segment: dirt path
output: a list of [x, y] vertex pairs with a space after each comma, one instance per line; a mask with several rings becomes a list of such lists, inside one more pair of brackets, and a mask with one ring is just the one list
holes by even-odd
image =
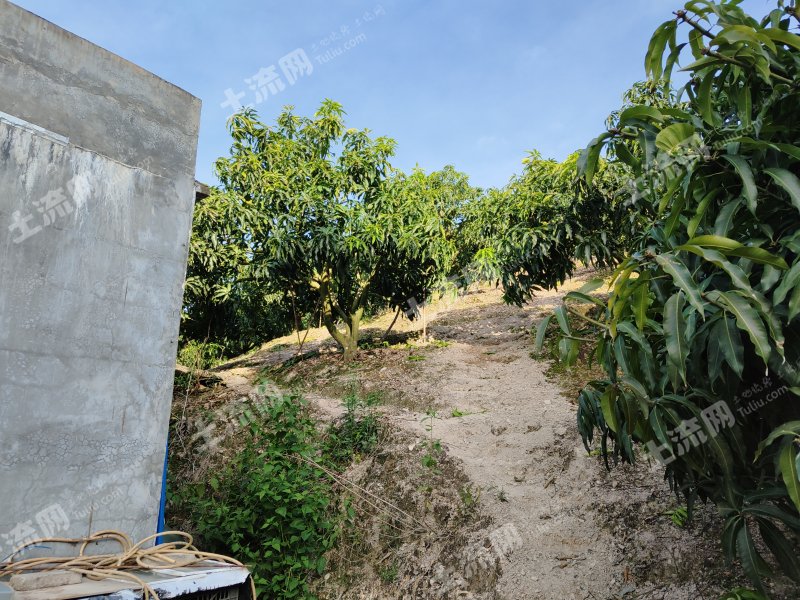
[[[546, 365], [530, 358], [530, 336], [527, 331], [536, 308], [520, 310], [493, 303], [475, 308], [451, 312], [439, 319], [431, 329], [436, 337], [453, 343], [421, 364], [418, 378], [435, 382], [440, 392], [435, 405], [444, 417], [461, 412], [466, 415], [434, 421], [433, 433], [463, 464], [467, 476], [483, 490], [482, 503], [495, 522], [518, 534], [508, 550], [497, 591], [506, 598], [588, 598], [592, 592], [619, 589], [616, 578], [623, 570], [614, 566], [612, 535], [601, 529], [587, 516], [592, 504], [591, 484], [600, 475], [595, 460], [588, 459], [575, 430], [575, 407], [564, 398], [559, 387], [545, 376]], [[421, 435], [425, 433], [417, 421], [412, 421]]]
[[[366, 386], [391, 392], [384, 414], [399, 427], [440, 440], [450, 455], [459, 459], [468, 478], [481, 490], [480, 505], [504, 536], [498, 556], [501, 572], [495, 596], [509, 600], [546, 599], [657, 598], [682, 599], [717, 598], [728, 576], [716, 550], [716, 519], [712, 510], [700, 510], [692, 531], [675, 526], [664, 512], [679, 505], [663, 483], [660, 467], [642, 462], [634, 468], [622, 466], [609, 475], [597, 456], [589, 456], [581, 444], [575, 425], [576, 406], [546, 374], [548, 363], [531, 359], [531, 327], [540, 315], [560, 301], [562, 293], [543, 293], [524, 309], [502, 305], [499, 292], [483, 290], [432, 316], [429, 332], [445, 346], [395, 354], [383, 349], [366, 352], [356, 369], [344, 372], [323, 361], [291, 375], [304, 380], [308, 394], [323, 410], [335, 414], [339, 409], [339, 397], [320, 384], [333, 385], [357, 377]], [[247, 382], [259, 368], [282, 358], [280, 352], [262, 353], [226, 372], [239, 383]], [[427, 430], [426, 408], [436, 409], [432, 433]], [[573, 280], [567, 287], [578, 287], [581, 282]]]

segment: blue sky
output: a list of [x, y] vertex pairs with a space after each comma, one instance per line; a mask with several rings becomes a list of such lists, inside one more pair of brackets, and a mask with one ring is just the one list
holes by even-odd
[[[264, 121], [271, 122], [285, 104], [294, 105], [299, 113], [311, 114], [325, 97], [341, 102], [348, 114], [348, 125], [395, 138], [399, 142], [394, 165], [408, 171], [417, 164], [430, 171], [451, 163], [469, 175], [473, 184], [485, 187], [503, 185], [519, 168], [528, 150], [537, 149], [546, 157], [560, 159], [583, 146], [602, 129], [606, 115], [619, 106], [622, 92], [632, 83], [643, 78], [643, 58], [651, 32], [682, 3], [677, 0], [585, 0], [581, 2], [433, 0], [296, 0], [290, 3], [249, 0], [138, 0], [15, 0], [19, 5], [149, 70], [199, 97], [203, 103], [196, 176], [202, 181], [213, 183], [212, 164], [230, 145], [225, 122], [232, 110], [222, 106], [228, 89], [242, 96], [241, 103], [253, 103]], [[284, 88], [259, 99], [245, 80], [274, 65]], [[279, 59], [299, 48], [304, 50], [314, 70], [296, 73], [296, 80], [290, 85], [279, 66]], [[759, 17], [775, 4], [767, 0], [746, 0], [745, 6]], [[326, 52], [341, 52], [325, 62]]]

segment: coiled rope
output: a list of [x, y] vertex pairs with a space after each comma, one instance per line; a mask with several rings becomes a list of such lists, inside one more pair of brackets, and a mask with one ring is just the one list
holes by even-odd
[[[31, 541], [15, 549], [5, 562], [0, 562], [0, 577], [36, 572], [63, 570], [74, 572], [93, 580], [113, 579], [130, 581], [143, 590], [143, 600], [160, 600], [155, 590], [132, 571], [141, 570], [171, 569], [198, 566], [210, 566], [205, 561], [217, 561], [231, 567], [245, 567], [242, 563], [230, 557], [198, 550], [193, 544], [193, 539], [190, 534], [179, 531], [168, 531], [149, 536], [134, 544], [130, 537], [123, 532], [112, 530], [103, 530], [82, 538], [42, 538]], [[77, 556], [32, 558], [14, 561], [13, 558], [29, 547], [44, 544], [61, 544], [80, 545]], [[86, 555], [88, 545], [99, 542], [116, 542], [121, 548], [120, 552], [113, 554]], [[147, 547], [143, 546], [161, 536], [176, 536], [183, 539]], [[252, 576], [249, 580], [252, 598], [256, 599], [256, 591]]]

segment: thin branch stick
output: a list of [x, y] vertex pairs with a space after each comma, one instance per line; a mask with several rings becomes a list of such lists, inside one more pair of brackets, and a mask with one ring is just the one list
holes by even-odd
[[384, 333], [380, 339], [381, 342], [385, 341], [396, 322], [400, 314], [402, 306], [398, 305], [394, 318], [389, 326]]
[[567, 311], [571, 314], [582, 319], [598, 326], [604, 329], [608, 329], [608, 325], [605, 324], [590, 318], [576, 311], [567, 305]]
[[702, 33], [705, 36], [713, 40], [715, 36], [710, 31], [699, 24], [699, 22], [693, 20], [689, 17], [685, 11], [680, 10], [673, 13], [678, 19], [683, 21]]

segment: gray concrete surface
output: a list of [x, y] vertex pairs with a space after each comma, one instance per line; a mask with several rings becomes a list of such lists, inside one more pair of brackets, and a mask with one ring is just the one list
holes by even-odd
[[201, 101], [142, 69], [6, 1], [0, 0], [0, 561], [16, 544], [41, 535], [78, 536], [102, 529], [119, 529], [138, 539], [156, 531], [181, 304], [194, 196], [194, 169]]

